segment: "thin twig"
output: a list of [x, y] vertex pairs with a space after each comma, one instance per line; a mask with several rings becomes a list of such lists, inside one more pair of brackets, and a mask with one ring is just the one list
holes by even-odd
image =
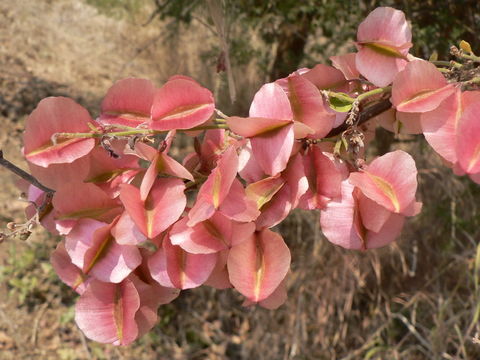
[[161, 13], [164, 7], [166, 7], [170, 1], [168, 1], [163, 5], [161, 4], [159, 0], [154, 0], [156, 7], [156, 8], [151, 14], [148, 19], [142, 26], [146, 26], [150, 24], [157, 16], [157, 15], [161, 15]]
[[89, 359], [93, 359], [87, 342], [85, 336], [82, 331], [77, 327], [79, 326], [75, 326], [76, 329], [79, 334], [80, 340], [82, 344], [82, 346], [86, 354], [88, 360]]
[[410, 323], [406, 317], [401, 314], [395, 313], [394, 312], [391, 316], [401, 321], [414, 336], [414, 337], [418, 339], [421, 344], [431, 353], [432, 351], [430, 344], [423, 338], [414, 326]]
[[45, 313], [48, 307], [48, 302], [45, 302], [47, 303], [42, 304], [41, 308], [40, 308], [34, 321], [33, 326], [32, 334], [30, 339], [30, 343], [34, 346], [35, 346], [37, 341], [38, 327], [41, 319]]
[[210, 15], [212, 19], [216, 29], [216, 31], [220, 41], [220, 45], [225, 57], [225, 63], [229, 93], [231, 102], [234, 103], [236, 100], [236, 90], [235, 81], [233, 75], [233, 71], [231, 65], [229, 50], [229, 45], [227, 40], [226, 27], [225, 16], [223, 10], [223, 6], [217, 1], [211, 0], [207, 0], [207, 4], [210, 12]]
[[19, 176], [41, 190], [46, 192], [49, 193], [54, 193], [54, 190], [51, 189], [47, 187], [42, 184], [34, 177], [4, 158], [3, 156], [3, 152], [4, 151], [0, 150], [0, 165], [4, 167], [8, 170]]

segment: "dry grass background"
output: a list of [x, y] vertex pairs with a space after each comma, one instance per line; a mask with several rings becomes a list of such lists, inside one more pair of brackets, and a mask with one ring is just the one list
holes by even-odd
[[[409, 221], [400, 239], [389, 247], [364, 253], [347, 251], [329, 244], [320, 233], [317, 213], [294, 212], [279, 228], [292, 250], [292, 270], [288, 278], [289, 301], [276, 311], [241, 307], [241, 297], [232, 291], [217, 291], [207, 287], [183, 292], [175, 302], [159, 309], [160, 321], [153, 331], [129, 347], [104, 346], [85, 339], [73, 323], [74, 294], [57, 279], [48, 262], [48, 256], [57, 241], [39, 230], [26, 242], [8, 241], [0, 245], [0, 359], [267, 359], [480, 359], [480, 339], [474, 337], [480, 330], [478, 320], [480, 313], [480, 189], [466, 179], [454, 177], [427, 148], [423, 140], [394, 143], [396, 147], [408, 148], [415, 156], [419, 170], [420, 196], [424, 203], [423, 214]], [[128, 76], [147, 77], [160, 84], [173, 74], [180, 73], [193, 76], [222, 99], [219, 107], [229, 113], [244, 112], [254, 92], [264, 80], [256, 71], [255, 63], [235, 71], [240, 100], [235, 106], [228, 106], [225, 85], [215, 72], [215, 60], [199, 56], [207, 46], [217, 41], [208, 29], [197, 23], [193, 29], [182, 29], [176, 38], [167, 38], [165, 29], [158, 25], [140, 26], [148, 17], [148, 11], [137, 13], [130, 17], [107, 16], [81, 0], [17, 0], [0, 2], [0, 147], [8, 158], [25, 167], [20, 155], [22, 125], [25, 118], [43, 96], [68, 95], [91, 110], [94, 115], [103, 94], [116, 79]], [[21, 221], [23, 204], [16, 200], [18, 194], [10, 174], [0, 169], [0, 221], [2, 228], [7, 221]]]

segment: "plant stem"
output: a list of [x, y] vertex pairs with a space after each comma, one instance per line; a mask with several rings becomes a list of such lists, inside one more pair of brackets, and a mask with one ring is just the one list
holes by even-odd
[[[372, 118], [390, 109], [392, 105], [389, 99], [384, 99], [379, 102], [367, 107], [360, 112], [358, 119], [357, 125], [359, 125], [366, 122]], [[326, 138], [333, 137], [339, 135], [343, 132], [348, 129], [349, 125], [344, 122], [342, 125], [335, 128], [330, 131], [325, 137]]]
[[386, 86], [388, 87], [377, 88], [361, 94], [355, 98], [353, 98], [343, 93], [328, 91], [325, 93], [330, 97], [331, 97], [344, 101], [354, 104], [352, 103], [356, 102], [360, 102], [372, 96], [373, 96], [384, 93], [390, 92], [392, 88], [391, 86]]
[[[147, 129], [140, 129], [132, 128], [132, 130], [118, 131], [107, 132], [97, 133], [57, 133], [53, 136], [55, 139], [60, 138], [100, 138], [104, 136], [122, 137], [136, 135], [152, 135], [164, 133], [168, 132], [167, 130], [163, 131], [159, 130]], [[221, 123], [217, 124], [200, 126], [188, 129], [178, 129], [177, 131], [189, 132], [190, 131], [197, 131], [213, 129], [229, 129], [228, 125]]]
[[453, 61], [429, 61], [433, 64], [437, 66], [443, 66], [450, 67], [461, 68], [463, 65], [457, 62]]
[[42, 184], [34, 177], [4, 158], [3, 156], [3, 152], [4, 151], [0, 150], [0, 165], [4, 167], [8, 170], [19, 176], [23, 179], [35, 186], [41, 190], [46, 192], [49, 193], [54, 193], [54, 190], [51, 189], [47, 187]]
[[480, 57], [472, 54], [468, 54], [462, 53], [458, 55], [465, 59], [471, 60], [475, 62], [479, 62], [480, 64]]
[[218, 124], [214, 125], [208, 125], [195, 127], [190, 129], [178, 130], [176, 131], [181, 131], [185, 132], [192, 131], [197, 131], [215, 129], [229, 129], [228, 125], [224, 124]]
[[365, 93], [359, 95], [356, 99], [356, 101], [360, 102], [368, 98], [369, 97], [384, 93], [390, 92], [392, 88], [391, 86], [386, 86], [388, 87], [379, 88], [371, 90]]
[[471, 79], [462, 83], [465, 85], [476, 84], [480, 84], [480, 77], [475, 77]]

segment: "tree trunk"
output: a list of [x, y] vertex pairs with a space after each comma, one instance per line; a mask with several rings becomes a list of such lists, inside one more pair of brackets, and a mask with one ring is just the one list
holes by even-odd
[[308, 14], [302, 14], [293, 22], [284, 22], [279, 26], [278, 45], [272, 69], [269, 76], [271, 81], [287, 76], [292, 72], [296, 70], [304, 56], [304, 51], [310, 31], [311, 19], [312, 15]]

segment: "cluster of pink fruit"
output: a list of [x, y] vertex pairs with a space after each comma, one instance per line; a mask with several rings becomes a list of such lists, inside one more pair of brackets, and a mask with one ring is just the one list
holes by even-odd
[[[433, 63], [409, 56], [411, 33], [403, 12], [386, 7], [374, 10], [358, 27], [357, 53], [332, 57], [333, 67], [319, 64], [312, 69], [299, 69], [286, 78], [262, 86], [254, 97], [248, 118], [216, 116], [212, 93], [187, 77], [175, 76], [158, 89], [148, 80], [131, 78], [119, 81], [109, 90], [102, 103], [100, 116], [95, 120], [79, 105], [67, 98], [49, 98], [42, 100], [26, 122], [24, 153], [33, 176], [54, 193], [51, 201], [37, 214], [43, 226], [53, 233], [65, 236], [52, 255], [52, 263], [60, 278], [81, 295], [76, 306], [76, 322], [88, 338], [101, 342], [126, 345], [150, 330], [156, 322], [158, 306], [171, 301], [183, 290], [206, 284], [221, 289], [233, 287], [244, 296], [246, 305], [257, 303], [268, 308], [277, 308], [286, 300], [285, 280], [290, 264], [290, 252], [282, 237], [270, 229], [281, 222], [295, 208], [319, 210], [322, 231], [329, 241], [349, 249], [368, 249], [387, 245], [399, 235], [406, 216], [417, 215], [422, 205], [415, 201], [417, 172], [414, 160], [406, 152], [398, 150], [379, 157], [368, 164], [362, 161], [365, 145], [370, 140], [377, 121], [397, 132], [424, 133], [428, 143], [460, 174], [467, 174], [480, 183], [480, 91], [462, 91], [477, 83], [478, 78], [462, 79], [461, 63], [443, 68], [446, 77]], [[171, 145], [179, 131], [195, 136], [195, 150], [180, 162], [169, 155]], [[359, 123], [359, 115], [370, 106], [390, 98], [392, 108], [366, 123]], [[30, 184], [27, 197], [39, 206], [45, 203], [48, 193]], [[334, 137], [335, 129], [346, 124], [348, 128]], [[26, 211], [31, 217], [37, 209], [31, 205]]]

